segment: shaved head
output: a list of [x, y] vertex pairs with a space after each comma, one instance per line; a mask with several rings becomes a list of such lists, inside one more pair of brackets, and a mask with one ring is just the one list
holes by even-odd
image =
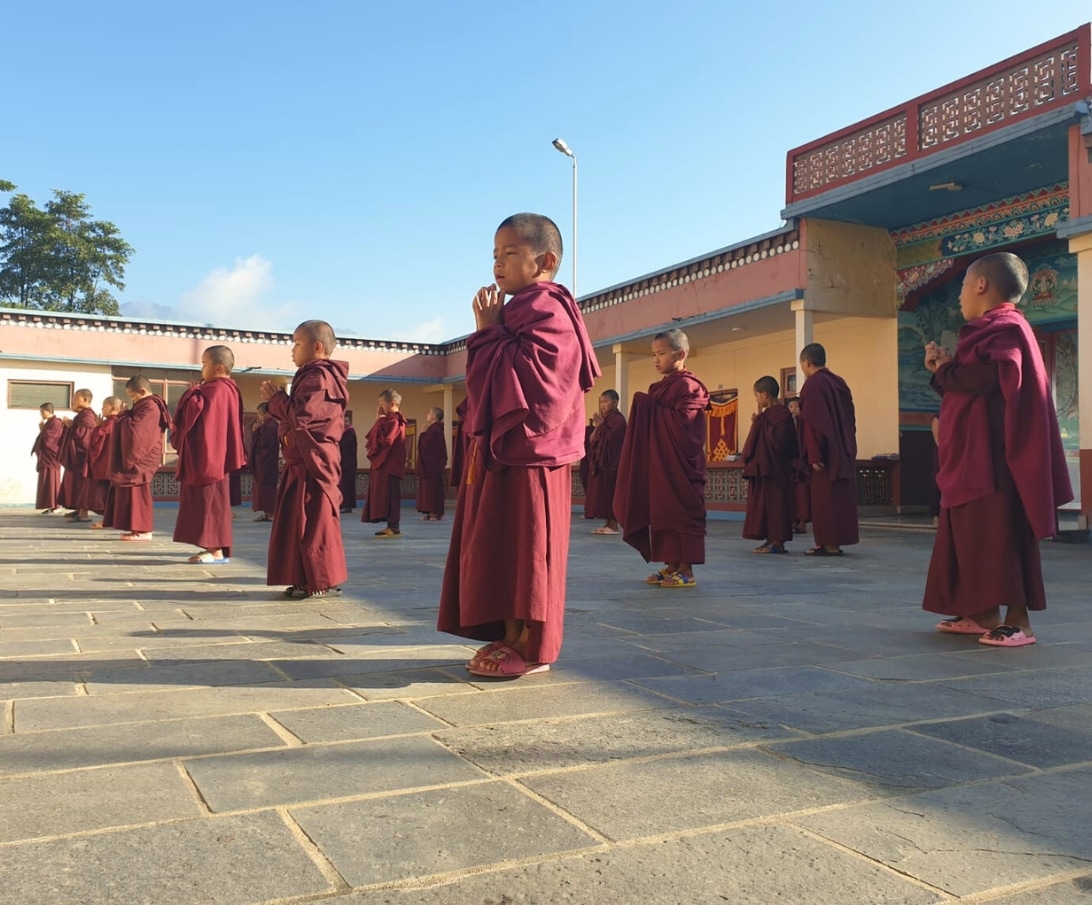
[[620, 400], [620, 395], [613, 389], [607, 389], [600, 394], [600, 398], [607, 398], [617, 404]]
[[763, 393], [767, 395], [772, 399], [778, 397], [780, 389], [779, 382], [771, 376], [762, 376], [754, 385], [754, 391], [757, 393]]
[[43, 404], [39, 407], [40, 411], [48, 413], [53, 414], [55, 410], [52, 403], [47, 402]]
[[333, 353], [337, 342], [335, 334], [330, 324], [321, 320], [309, 320], [302, 323], [297, 327], [295, 332], [301, 333], [311, 341], [322, 346], [327, 356]]
[[401, 394], [397, 391], [391, 388], [389, 388], [380, 392], [378, 398], [385, 402], [400, 405], [402, 398]]
[[141, 375], [133, 375], [126, 383], [125, 389], [137, 392], [146, 392], [150, 393], [152, 390], [151, 385], [147, 378]]
[[436, 421], [443, 421], [444, 416], [444, 412], [442, 408], [437, 407], [433, 407], [429, 410], [433, 415]]
[[217, 345], [209, 347], [205, 350], [204, 355], [207, 355], [211, 363], [215, 366], [222, 366], [227, 374], [230, 374], [235, 365], [235, 360], [234, 355], [230, 348], [224, 345]]
[[519, 213], [508, 217], [497, 228], [498, 232], [503, 229], [513, 230], [532, 250], [535, 255], [551, 252], [556, 256], [559, 268], [563, 254], [563, 244], [560, 230], [551, 219], [543, 215], [532, 213]]
[[85, 401], [86, 403], [90, 403], [93, 397], [91, 389], [82, 388], [75, 391], [74, 395]]
[[810, 343], [802, 349], [799, 357], [801, 361], [806, 362], [818, 368], [826, 367], [826, 354], [825, 349], [820, 343]]
[[666, 331], [656, 334], [652, 340], [665, 342], [674, 351], [683, 351], [689, 353], [690, 347], [689, 341], [687, 335], [681, 329], [673, 328]]
[[119, 397], [111, 396], [104, 399], [103, 404], [103, 409], [105, 412], [108, 408], [116, 412], [124, 411], [125, 403]]
[[1028, 268], [1022, 259], [1011, 253], [994, 253], [974, 261], [969, 269], [973, 276], [985, 279], [1004, 301], [1015, 303], [1020, 300], [1027, 288], [1029, 277]]

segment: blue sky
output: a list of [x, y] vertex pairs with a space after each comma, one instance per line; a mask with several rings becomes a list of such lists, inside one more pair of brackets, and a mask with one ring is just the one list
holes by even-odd
[[281, 330], [313, 316], [360, 336], [436, 341], [471, 331], [470, 299], [489, 280], [493, 230], [507, 214], [528, 209], [554, 216], [568, 241], [571, 228], [571, 164], [549, 142], [563, 136], [579, 156], [579, 291], [582, 295], [777, 227], [784, 202], [785, 151], [1040, 43], [1092, 19], [1088, 0], [1060, 0], [1035, 6], [1009, 0], [883, 3], [595, 2], [509, 3], [237, 0], [174, 2], [9, 2], [3, 14], [6, 84], [0, 146], [0, 175], [43, 204], [52, 188], [84, 192], [96, 217], [113, 221], [136, 250], [120, 300], [127, 313], [223, 326]]

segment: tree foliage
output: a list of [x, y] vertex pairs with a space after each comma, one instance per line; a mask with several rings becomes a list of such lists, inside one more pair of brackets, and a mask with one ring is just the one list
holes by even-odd
[[[117, 315], [120, 308], [110, 289], [124, 290], [124, 268], [135, 251], [121, 236], [118, 227], [111, 222], [92, 219], [90, 207], [83, 194], [54, 190], [52, 198], [41, 208], [25, 193], [13, 194], [8, 204], [0, 209], [0, 302], [26, 308]], [[0, 179], [0, 192], [14, 193], [17, 186]]]

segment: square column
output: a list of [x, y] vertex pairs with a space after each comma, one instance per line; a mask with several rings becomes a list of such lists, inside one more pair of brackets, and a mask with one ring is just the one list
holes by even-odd
[[797, 392], [804, 385], [805, 376], [799, 366], [799, 354], [802, 349], [813, 342], [813, 312], [804, 307], [805, 300], [792, 301], [792, 309], [795, 314], [795, 336], [797, 363]]
[[615, 344], [612, 348], [615, 358], [615, 384], [614, 388], [618, 393], [620, 398], [619, 405], [619, 410], [623, 415], [628, 417], [628, 406], [631, 396], [629, 385], [629, 365], [635, 356], [634, 354], [623, 350], [623, 345]]
[[455, 417], [453, 397], [454, 397], [454, 386], [446, 383], [443, 387], [443, 408], [445, 415], [447, 428], [444, 432], [448, 463], [452, 461], [453, 450], [452, 447], [452, 435], [451, 426], [453, 425]]
[[1077, 298], [1078, 320], [1078, 384], [1080, 448], [1079, 453], [1079, 489], [1075, 488], [1080, 502], [1079, 528], [1087, 529], [1092, 521], [1092, 232], [1069, 238], [1069, 251], [1076, 256], [1078, 275]]

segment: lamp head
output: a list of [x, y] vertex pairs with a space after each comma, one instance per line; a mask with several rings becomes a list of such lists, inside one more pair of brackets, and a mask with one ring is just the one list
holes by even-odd
[[569, 157], [574, 157], [574, 154], [565, 141], [560, 138], [555, 138], [552, 143], [555, 148], [560, 152]]

